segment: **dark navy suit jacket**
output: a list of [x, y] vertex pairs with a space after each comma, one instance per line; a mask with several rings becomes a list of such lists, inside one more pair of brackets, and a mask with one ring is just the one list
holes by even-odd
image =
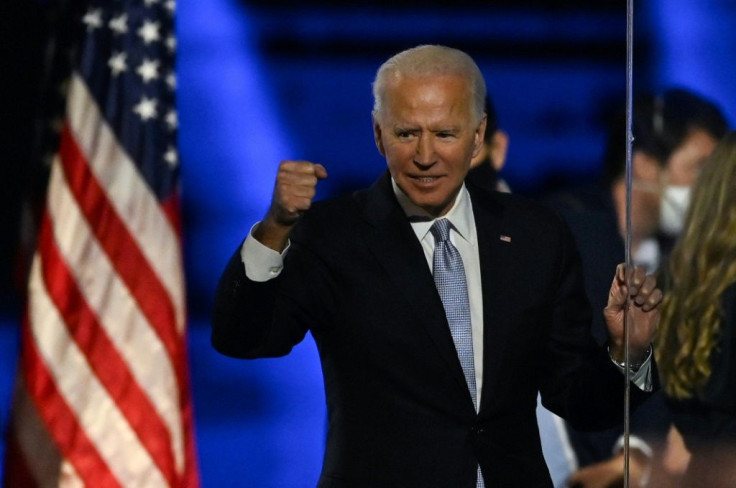
[[[589, 334], [591, 315], [583, 287], [578, 255], [567, 227], [555, 213], [518, 196], [488, 192], [468, 185], [477, 227], [483, 292], [484, 328], [483, 389], [479, 413], [475, 412], [424, 252], [395, 197], [387, 173], [370, 188], [342, 198], [315, 203], [294, 228], [283, 272], [274, 280], [258, 284], [247, 279], [238, 251], [234, 254], [221, 279], [214, 307], [212, 341], [216, 350], [243, 359], [286, 355], [310, 330], [316, 342], [323, 371], [329, 422], [326, 450], [319, 487], [402, 487], [473, 488], [478, 463], [488, 486], [550, 487], [551, 482], [542, 454], [535, 414], [538, 390], [547, 407], [583, 430], [609, 426], [620, 420], [624, 378]], [[646, 396], [632, 387], [634, 404]]]

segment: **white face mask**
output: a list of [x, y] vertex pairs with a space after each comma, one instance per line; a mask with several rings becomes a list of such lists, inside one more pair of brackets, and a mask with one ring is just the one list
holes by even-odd
[[690, 202], [691, 192], [691, 188], [686, 185], [667, 185], [662, 193], [660, 205], [660, 222], [659, 226], [661, 231], [669, 235], [678, 235], [683, 231], [685, 216]]

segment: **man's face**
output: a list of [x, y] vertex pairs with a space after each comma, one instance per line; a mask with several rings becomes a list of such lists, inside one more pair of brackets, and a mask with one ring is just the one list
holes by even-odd
[[451, 207], [469, 169], [471, 159], [480, 150], [485, 124], [485, 118], [479, 123], [474, 123], [469, 83], [463, 77], [446, 75], [437, 77], [405, 77], [388, 85], [384, 94], [383, 111], [374, 122], [374, 135], [379, 150], [386, 158], [389, 170], [400, 189], [408, 196], [411, 201], [434, 216], [444, 215]]
[[671, 155], [666, 164], [666, 183], [673, 185], [677, 185], [692, 186], [697, 178], [706, 158], [711, 154], [717, 145], [717, 141], [705, 131], [700, 129], [697, 129], [692, 131]]

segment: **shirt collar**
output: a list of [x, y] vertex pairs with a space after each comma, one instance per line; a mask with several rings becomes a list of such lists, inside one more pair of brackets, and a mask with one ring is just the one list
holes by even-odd
[[[473, 217], [469, 193], [463, 183], [452, 207], [446, 214], [438, 218], [444, 218], [448, 219], [457, 233], [465, 240], [472, 243], [472, 225], [471, 220]], [[431, 217], [426, 211], [412, 202], [409, 198], [398, 186], [393, 178], [391, 180], [394, 193], [400, 205], [408, 217], [427, 217], [431, 220], [424, 221], [412, 222], [412, 226], [418, 238], [423, 240], [436, 219]]]

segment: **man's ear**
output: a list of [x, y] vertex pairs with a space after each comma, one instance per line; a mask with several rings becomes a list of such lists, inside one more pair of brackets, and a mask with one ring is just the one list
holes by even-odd
[[476, 157], [479, 153], [484, 143], [484, 139], [485, 131], [487, 120], [487, 116], [484, 114], [479, 124], [476, 128], [474, 134], [474, 145], [472, 155], [472, 157]]
[[493, 135], [491, 139], [490, 158], [492, 165], [497, 172], [501, 171], [505, 164], [509, 142], [509, 138], [506, 132], [498, 129]]
[[373, 124], [374, 138], [376, 145], [381, 155], [385, 157], [385, 150], [382, 139], [382, 130], [378, 121], [374, 116], [373, 120]]

